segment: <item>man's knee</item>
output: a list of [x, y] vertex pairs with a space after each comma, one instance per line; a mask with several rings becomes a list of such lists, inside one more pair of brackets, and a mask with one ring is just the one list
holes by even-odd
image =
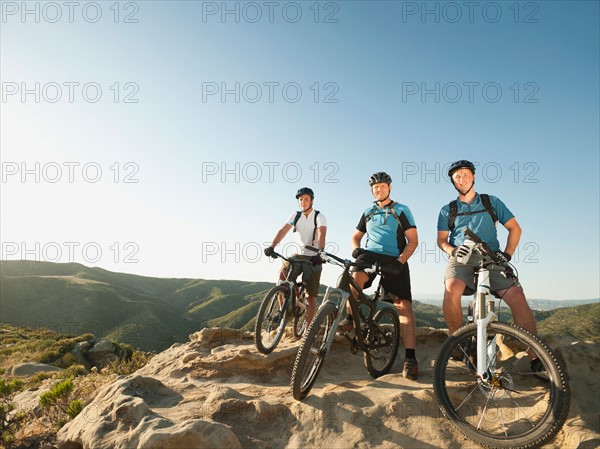
[[368, 275], [363, 272], [353, 272], [353, 277], [357, 285], [362, 289], [364, 285], [367, 281], [368, 279]]
[[525, 297], [523, 289], [520, 287], [514, 287], [502, 290], [498, 290], [497, 294], [510, 306], [513, 305], [528, 305]]
[[456, 295], [461, 296], [464, 291], [466, 287], [466, 283], [462, 280], [458, 278], [449, 278], [445, 280], [445, 290], [454, 296]]
[[397, 296], [393, 295], [392, 296], [394, 296], [391, 298], [396, 308], [401, 311], [408, 311], [412, 310], [412, 302], [405, 299], [398, 298]]

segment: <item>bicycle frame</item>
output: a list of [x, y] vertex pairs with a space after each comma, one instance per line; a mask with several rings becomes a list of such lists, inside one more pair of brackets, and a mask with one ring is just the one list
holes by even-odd
[[[367, 320], [371, 319], [377, 310], [379, 293], [381, 286], [381, 279], [378, 287], [375, 300], [369, 301], [363, 293], [361, 288], [357, 284], [346, 267], [341, 276], [337, 287], [327, 287], [323, 301], [320, 307], [327, 303], [333, 303], [337, 309], [336, 317], [332, 326], [325, 340], [325, 350], [328, 351], [337, 332], [337, 328], [343, 314], [346, 310], [346, 305], [349, 301], [355, 328], [355, 337], [357, 342], [356, 346], [362, 350], [366, 350], [363, 334], [360, 330], [361, 323], [360, 318], [361, 314], [360, 305], [365, 304], [369, 309]], [[354, 299], [350, 292], [350, 288], [354, 288], [358, 293], [358, 299]], [[380, 307], [390, 307], [395, 309], [395, 307], [385, 302], [381, 302]], [[341, 299], [332, 298], [332, 294], [338, 294]]]
[[[475, 234], [466, 228], [465, 233], [467, 238], [473, 245], [475, 251], [483, 256], [487, 255], [491, 257], [491, 261], [486, 261], [484, 257], [480, 262], [477, 274], [477, 289], [475, 295], [474, 307], [473, 314], [476, 319], [477, 333], [476, 349], [477, 357], [477, 373], [479, 380], [487, 382], [492, 379], [492, 375], [496, 370], [496, 361], [497, 345], [495, 339], [488, 342], [487, 328], [489, 323], [498, 318], [494, 311], [495, 300], [492, 296], [490, 289], [490, 271], [486, 266], [494, 263], [495, 258], [492, 252], [486, 244]], [[487, 313], [484, 317], [486, 303], [488, 305], [487, 309]]]
[[[292, 295], [293, 301], [289, 304], [284, 304], [286, 308], [292, 307], [295, 301], [296, 305], [303, 303], [299, 300], [304, 293], [304, 288], [302, 284], [298, 284], [293, 280], [286, 279], [284, 280], [278, 280], [276, 285], [286, 285], [288, 289]], [[287, 303], [289, 296], [283, 300]]]
[[[479, 378], [484, 381], [490, 380], [491, 376], [491, 372], [495, 371], [496, 347], [495, 339], [488, 344], [487, 331], [487, 327], [490, 322], [497, 319], [497, 315], [488, 307], [488, 313], [484, 316], [485, 305], [494, 300], [491, 297], [489, 277], [490, 273], [488, 269], [483, 266], [479, 270], [477, 276], [477, 290], [475, 295], [474, 308], [473, 312], [477, 328], [477, 343], [476, 347], [477, 355], [477, 374]], [[487, 364], [488, 360], [490, 360], [491, 364]]]
[[[283, 310], [288, 310], [288, 312], [292, 311], [292, 308], [296, 305], [302, 304], [301, 307], [305, 307], [300, 299], [305, 292], [305, 284], [303, 278], [301, 282], [297, 282], [296, 280], [299, 275], [303, 274], [302, 270], [297, 268], [302, 266], [303, 261], [288, 258], [276, 253], [276, 255], [289, 263], [290, 267], [285, 280], [279, 279], [275, 285], [286, 285], [291, 295], [284, 298]], [[293, 298], [293, 302], [288, 302], [288, 298]]]

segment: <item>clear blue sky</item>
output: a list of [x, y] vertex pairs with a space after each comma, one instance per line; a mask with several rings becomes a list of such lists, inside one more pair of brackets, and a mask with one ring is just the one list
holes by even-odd
[[[367, 183], [371, 172], [385, 170], [394, 178], [392, 198], [411, 207], [417, 223], [421, 245], [411, 261], [414, 296], [441, 297], [445, 260], [435, 246], [437, 214], [456, 195], [443, 170], [450, 161], [466, 158], [478, 163], [476, 190], [501, 197], [524, 228], [516, 263], [527, 295], [534, 298], [591, 298], [599, 296], [599, 103], [599, 3], [594, 1], [478, 2], [469, 6], [462, 2], [343, 1], [337, 2], [141, 2], [82, 4], [72, 9], [62, 3], [2, 2], [0, 69], [2, 92], [0, 137], [2, 166], [0, 227], [3, 259], [71, 260], [112, 270], [154, 276], [267, 281], [275, 278], [277, 265], [258, 254], [296, 207], [294, 192], [305, 184], [316, 190], [316, 207], [327, 216], [329, 248], [347, 258], [350, 254], [349, 240], [361, 213], [372, 201]], [[321, 282], [332, 285], [341, 271], [327, 265]]]

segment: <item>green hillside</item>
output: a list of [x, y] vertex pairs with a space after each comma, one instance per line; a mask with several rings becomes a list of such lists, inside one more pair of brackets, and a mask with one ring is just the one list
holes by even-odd
[[45, 262], [21, 261], [0, 261], [0, 321], [18, 326], [27, 326], [33, 328], [47, 328], [58, 333], [71, 334], [89, 333], [130, 344], [147, 351], [161, 351], [175, 342], [185, 342], [189, 334], [206, 326], [209, 321], [232, 313], [250, 303], [258, 301], [273, 284], [218, 280], [155, 278], [112, 272], [98, 268], [91, 268], [75, 263], [62, 264]]
[[600, 303], [581, 305], [581, 306], [557, 309], [546, 319], [539, 323], [539, 332], [543, 335], [567, 335], [579, 340], [585, 340], [600, 341]]
[[[36, 329], [47, 328], [60, 334], [80, 335], [88, 333], [129, 344], [146, 351], [161, 351], [174, 343], [187, 341], [189, 334], [208, 326], [218, 326], [251, 330], [261, 300], [273, 284], [225, 280], [154, 278], [114, 272], [73, 263], [63, 264], [43, 262], [0, 261], [0, 321], [17, 326], [26, 326]], [[598, 338], [600, 303], [547, 311], [534, 311], [542, 334], [555, 333], [582, 338]], [[440, 306], [413, 301], [418, 327], [446, 328]], [[509, 310], [505, 305], [500, 313], [501, 321], [509, 320]], [[324, 290], [322, 286], [318, 300], [322, 300]]]
[[2, 324], [0, 328], [0, 374], [4, 374], [7, 368], [23, 362], [36, 362], [52, 364], [59, 367], [66, 368], [75, 362], [70, 353], [76, 343], [93, 339], [93, 335], [89, 334], [77, 336], [62, 334], [58, 334], [47, 329], [33, 329]]

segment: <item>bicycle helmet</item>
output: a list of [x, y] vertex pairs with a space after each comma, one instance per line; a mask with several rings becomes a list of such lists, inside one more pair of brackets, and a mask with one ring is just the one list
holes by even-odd
[[391, 184], [392, 183], [392, 179], [391, 178], [387, 173], [383, 172], [377, 172], [372, 175], [369, 179], [369, 186], [373, 186], [374, 184], [381, 183]]
[[469, 161], [465, 160], [460, 160], [451, 164], [448, 171], [448, 176], [451, 178], [454, 172], [459, 169], [462, 168], [466, 168], [470, 170], [474, 175], [475, 173], [475, 167], [473, 163]]
[[298, 190], [296, 194], [296, 199], [297, 199], [302, 195], [308, 195], [312, 198], [310, 199], [314, 199], [314, 194], [313, 190], [307, 187], [303, 187]]

